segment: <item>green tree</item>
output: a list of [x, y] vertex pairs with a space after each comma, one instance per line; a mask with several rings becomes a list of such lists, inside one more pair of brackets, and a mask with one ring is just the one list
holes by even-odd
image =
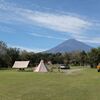
[[98, 64], [99, 62], [100, 64], [100, 48], [94, 48], [88, 53], [89, 57], [89, 61], [91, 68], [93, 68], [97, 66]]
[[81, 51], [83, 52], [80, 52], [79, 57], [80, 55], [80, 65], [83, 66], [87, 65], [88, 61], [88, 57], [86, 52], [85, 51]]
[[19, 56], [20, 50], [16, 48], [8, 48], [7, 53], [9, 56], [11, 60], [10, 65], [12, 66], [16, 60], [19, 60]]

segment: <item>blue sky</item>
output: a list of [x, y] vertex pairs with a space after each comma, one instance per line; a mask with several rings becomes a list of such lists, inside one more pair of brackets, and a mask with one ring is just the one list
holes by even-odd
[[100, 0], [0, 0], [0, 40], [4, 41], [5, 42], [11, 47], [15, 47], [28, 50], [28, 51], [32, 51], [37, 52], [46, 50], [51, 48], [68, 39], [73, 38], [86, 43], [90, 45], [95, 47], [100, 46], [100, 10]]

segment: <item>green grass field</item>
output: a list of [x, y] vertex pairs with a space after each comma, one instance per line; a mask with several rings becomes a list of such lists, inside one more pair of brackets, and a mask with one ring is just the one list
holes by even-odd
[[9, 71], [0, 71], [0, 100], [100, 100], [100, 73], [97, 72], [96, 69], [92, 69], [86, 68], [88, 69], [84, 69], [77, 72], [69, 73], [71, 74], [63, 73], [42, 73], [25, 72]]

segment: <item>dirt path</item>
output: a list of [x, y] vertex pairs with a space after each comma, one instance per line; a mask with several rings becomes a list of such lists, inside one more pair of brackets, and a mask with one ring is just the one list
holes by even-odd
[[80, 68], [78, 69], [71, 69], [63, 71], [66, 72], [68, 74], [77, 73], [81, 71], [82, 70], [84, 69]]

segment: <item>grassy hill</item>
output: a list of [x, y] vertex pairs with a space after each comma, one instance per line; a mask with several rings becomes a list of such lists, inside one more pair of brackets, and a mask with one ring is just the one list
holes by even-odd
[[87, 68], [78, 71], [78, 72], [76, 71], [72, 73], [69, 74], [65, 73], [41, 73], [25, 72], [7, 71], [0, 71], [0, 100], [100, 100], [100, 73], [97, 72], [96, 69], [90, 69], [88, 68], [86, 69]]

